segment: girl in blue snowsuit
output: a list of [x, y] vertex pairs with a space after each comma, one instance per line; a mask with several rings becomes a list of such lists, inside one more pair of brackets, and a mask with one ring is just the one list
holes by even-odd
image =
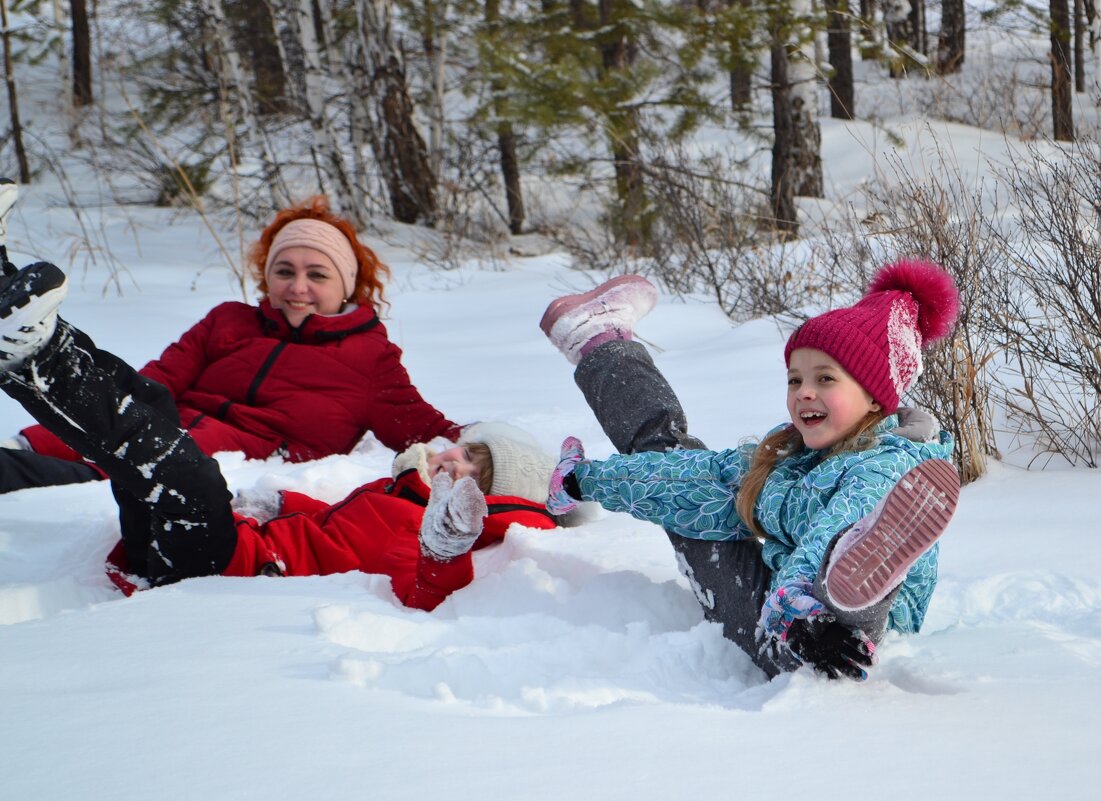
[[554, 300], [540, 324], [546, 335], [576, 366], [575, 379], [619, 453], [600, 461], [585, 459], [580, 441], [568, 438], [551, 485], [550, 509], [560, 514], [584, 500], [664, 526], [705, 613], [770, 676], [808, 663], [832, 678], [842, 675], [862, 679], [875, 660], [875, 646], [888, 628], [907, 633], [919, 630], [936, 582], [938, 539], [955, 507], [959, 481], [950, 463], [953, 439], [926, 413], [899, 407], [899, 397], [920, 374], [922, 346], [948, 335], [956, 319], [958, 300], [952, 280], [936, 265], [911, 260], [882, 269], [859, 304], [809, 319], [787, 342], [789, 421], [770, 432], [761, 443], [715, 452], [687, 433], [682, 407], [642, 346], [631, 339], [632, 325], [656, 303], [656, 289], [638, 275], [617, 278], [591, 291]]

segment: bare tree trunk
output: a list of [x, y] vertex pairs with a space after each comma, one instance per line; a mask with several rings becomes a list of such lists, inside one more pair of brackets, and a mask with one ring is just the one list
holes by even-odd
[[395, 218], [402, 222], [411, 223], [420, 221], [432, 226], [437, 216], [435, 177], [431, 170], [425, 143], [414, 122], [413, 103], [409, 96], [404, 67], [394, 43], [390, 20], [390, 0], [355, 0], [359, 38], [359, 56], [362, 60], [365, 82], [359, 100], [372, 103], [373, 115], [369, 136], [376, 159], [386, 184]]
[[964, 0], [943, 0], [941, 14], [941, 28], [938, 40], [936, 70], [938, 75], [952, 74], [959, 71], [965, 59], [966, 20]]
[[61, 0], [51, 0], [55, 28], [57, 32], [55, 39], [55, 50], [57, 57], [59, 82], [63, 88], [63, 95], [64, 111], [70, 122], [68, 132], [70, 143], [73, 147], [79, 146], [80, 136], [74, 104], [71, 62], [66, 52], [64, 32], [69, 26], [68, 20]]
[[[620, 208], [620, 235], [628, 245], [639, 245], [649, 238], [649, 224], [647, 218], [647, 204], [641, 154], [638, 110], [632, 106], [623, 104], [606, 116], [605, 125], [611, 148], [616, 182], [616, 190]], [[638, 47], [627, 26], [620, 24], [625, 12], [625, 0], [599, 0], [598, 5], [600, 30], [606, 32], [599, 45], [605, 77], [629, 72], [637, 57]]]
[[1093, 57], [1095, 64], [1095, 89], [1101, 77], [1101, 16], [1098, 12], [1098, 0], [1085, 0], [1085, 6], [1090, 38], [1090, 45], [1093, 52]]
[[31, 181], [30, 169], [23, 141], [16, 86], [14, 79], [11, 40], [11, 35], [7, 5], [7, 0], [0, 0], [0, 23], [2, 23], [4, 68], [7, 87], [11, 125], [11, 135], [19, 169], [20, 183], [27, 184]]
[[1074, 57], [1075, 79], [1075, 90], [1079, 93], [1085, 93], [1085, 72], [1084, 55], [1086, 48], [1085, 40], [1087, 31], [1083, 0], [1075, 0], [1074, 5]]
[[910, 12], [910, 19], [911, 27], [914, 33], [913, 44], [915, 50], [923, 55], [927, 55], [928, 51], [927, 44], [927, 36], [925, 16], [925, 5], [924, 0], [910, 0], [911, 11]]
[[1070, 50], [1071, 40], [1071, 22], [1067, 0], [1049, 0], [1051, 35], [1051, 51], [1050, 55], [1052, 80], [1051, 85], [1053, 124], [1053, 136], [1058, 141], [1074, 141], [1074, 132], [1072, 102]]
[[770, 49], [771, 71], [771, 88], [773, 111], [774, 135], [771, 172], [771, 202], [772, 224], [775, 229], [785, 235], [793, 237], [798, 234], [798, 224], [794, 199], [794, 126], [792, 118], [791, 96], [788, 72], [788, 57], [786, 37], [782, 37], [774, 24]]
[[851, 17], [848, 0], [825, 0], [825, 8], [827, 12], [829, 62], [832, 68], [829, 84], [831, 105], [831, 117], [853, 120], [855, 111], [851, 32]]
[[[260, 125], [253, 102], [252, 94], [244, 77], [236, 48], [233, 42], [226, 18], [222, 0], [203, 0], [203, 6], [208, 16], [220, 54], [219, 74], [235, 95], [237, 110], [244, 124], [248, 141], [256, 142], [261, 152], [261, 160], [269, 176], [268, 180], [273, 204], [278, 208], [289, 202], [289, 194], [265, 129]], [[227, 136], [232, 142], [233, 132], [227, 131]]]
[[365, 152], [369, 144], [367, 132], [370, 126], [370, 121], [365, 104], [359, 101], [357, 89], [360, 82], [355, 73], [355, 61], [344, 56], [337, 44], [338, 38], [333, 16], [332, 0], [317, 0], [317, 4], [325, 47], [325, 54], [331, 73], [342, 81], [344, 86], [343, 99], [347, 108], [353, 170], [353, 202], [362, 215], [366, 214], [370, 197], [368, 190], [369, 180]]
[[445, 76], [448, 42], [444, 27], [449, 9], [448, 0], [425, 0], [425, 15], [424, 28], [421, 32], [423, 48], [430, 68], [429, 97], [428, 103], [430, 124], [428, 145], [430, 169], [434, 175], [439, 175], [442, 163], [445, 114], [444, 106]]
[[[515, 235], [522, 232], [525, 215], [515, 134], [512, 125], [504, 116], [500, 96], [504, 89], [504, 84], [494, 77], [490, 82], [490, 89], [493, 100], [500, 166], [506, 194], [508, 225], [510, 232]], [[500, 18], [500, 0], [486, 0], [484, 18], [492, 38], [495, 34]]]
[[288, 111], [286, 87], [286, 76], [280, 43], [276, 33], [273, 9], [267, 0], [234, 0], [228, 12], [234, 32], [234, 41], [238, 43], [238, 48], [247, 52], [248, 63], [254, 78], [253, 93], [256, 112], [262, 115]]
[[299, 0], [297, 7], [299, 34], [304, 56], [307, 112], [313, 136], [313, 147], [323, 165], [330, 182], [329, 190], [334, 194], [337, 208], [360, 228], [364, 223], [361, 204], [356, 203], [353, 187], [343, 157], [343, 149], [333, 131], [326, 112], [327, 104], [324, 88], [324, 77], [313, 15], [313, 0]]
[[[729, 74], [730, 90], [732, 109], [737, 112], [748, 108], [752, 102], [752, 79], [754, 67], [754, 62], [748, 58], [739, 60]], [[726, 0], [728, 7], [749, 9], [751, 0]]]
[[[809, 197], [823, 197], [823, 184], [821, 158], [821, 134], [818, 119], [818, 75], [811, 43], [802, 40], [789, 44], [788, 75], [790, 87], [791, 109], [794, 139], [793, 164], [794, 169], [793, 182], [795, 195]], [[812, 13], [811, 0], [789, 0], [792, 14], [797, 20], [810, 20]]]
[[877, 9], [877, 0], [860, 0], [860, 12], [859, 47], [862, 60], [871, 61], [878, 60], [882, 54], [882, 47], [878, 24], [876, 19]]
[[93, 101], [91, 53], [91, 39], [86, 0], [70, 0], [73, 52], [72, 50], [73, 102], [76, 107], [90, 105]]
[[913, 63], [912, 53], [915, 49], [915, 34], [911, 19], [911, 6], [909, 0], [883, 0], [883, 12], [890, 57], [889, 73], [892, 78], [904, 77], [908, 69]]

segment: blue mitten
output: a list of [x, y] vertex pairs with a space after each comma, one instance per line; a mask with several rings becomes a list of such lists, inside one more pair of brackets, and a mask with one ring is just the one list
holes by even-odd
[[572, 474], [578, 463], [584, 461], [584, 450], [581, 442], [576, 437], [568, 437], [563, 442], [560, 454], [560, 460], [552, 473], [549, 485], [546, 507], [551, 514], [562, 515], [574, 510], [579, 504], [579, 499], [575, 498], [568, 493], [564, 486], [565, 479]]
[[786, 644], [791, 626], [795, 620], [804, 620], [827, 612], [825, 606], [813, 596], [811, 582], [803, 581], [781, 586], [765, 599], [757, 626], [757, 639], [762, 642], [762, 649], [775, 645]]

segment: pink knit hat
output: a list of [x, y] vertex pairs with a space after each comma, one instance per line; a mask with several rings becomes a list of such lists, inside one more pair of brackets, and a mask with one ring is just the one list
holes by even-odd
[[354, 295], [358, 266], [357, 259], [350, 243], [346, 237], [338, 228], [323, 221], [306, 218], [291, 221], [281, 228], [272, 240], [264, 270], [267, 276], [280, 251], [297, 246], [312, 248], [328, 256], [340, 274], [345, 298], [349, 299]]
[[791, 335], [785, 349], [785, 361], [789, 366], [791, 353], [798, 348], [810, 348], [823, 351], [837, 361], [882, 407], [886, 415], [898, 409], [900, 395], [912, 386], [922, 371], [921, 351], [924, 347], [947, 336], [954, 325], [958, 314], [958, 294], [952, 278], [939, 265], [919, 260], [905, 260], [882, 268], [872, 280], [863, 299], [852, 307], [834, 310], [808, 320]]

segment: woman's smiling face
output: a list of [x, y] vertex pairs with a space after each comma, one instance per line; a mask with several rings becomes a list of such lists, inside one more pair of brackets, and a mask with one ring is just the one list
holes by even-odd
[[344, 304], [342, 279], [336, 266], [326, 254], [313, 248], [302, 246], [294, 246], [281, 250], [267, 272], [268, 298], [273, 308], [281, 309], [292, 327], [298, 327], [310, 314], [337, 314]]

